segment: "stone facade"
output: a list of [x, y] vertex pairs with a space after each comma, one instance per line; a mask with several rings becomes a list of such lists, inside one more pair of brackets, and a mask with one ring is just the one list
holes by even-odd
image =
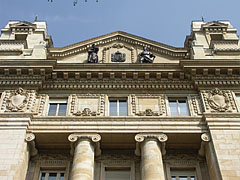
[[[0, 180], [47, 180], [53, 178], [59, 180], [162, 180], [234, 180], [240, 179], [240, 46], [237, 30], [227, 21], [200, 22], [192, 22], [191, 35], [187, 36], [183, 49], [173, 47], [119, 31], [61, 48], [54, 48], [51, 37], [47, 35], [46, 22], [40, 22], [11, 21], [1, 30], [0, 43], [0, 84], [1, 88], [0, 111]], [[98, 63], [89, 63], [90, 49], [97, 48]]]

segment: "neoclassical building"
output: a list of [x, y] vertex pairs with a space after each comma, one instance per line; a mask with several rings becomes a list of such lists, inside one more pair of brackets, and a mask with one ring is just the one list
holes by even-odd
[[60, 48], [54, 48], [51, 37], [47, 33], [46, 22], [40, 22], [11, 21], [1, 30], [0, 43], [0, 84], [1, 88], [0, 111], [0, 180], [7, 180], [240, 180], [240, 44], [236, 29], [227, 21], [218, 21], [208, 22], [196, 21], [192, 22], [191, 33], [185, 40], [184, 47], [178, 48], [119, 31], [101, 36]]

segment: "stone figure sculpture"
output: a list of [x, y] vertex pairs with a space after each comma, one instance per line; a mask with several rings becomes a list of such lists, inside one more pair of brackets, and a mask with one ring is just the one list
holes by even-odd
[[99, 50], [98, 46], [97, 48], [95, 44], [92, 44], [92, 46], [88, 51], [88, 57], [87, 62], [90, 63], [98, 63], [98, 55], [97, 54]]
[[143, 50], [139, 55], [139, 59], [140, 63], [153, 63], [154, 60], [156, 56], [150, 52], [146, 46], [145, 47], [144, 45]]

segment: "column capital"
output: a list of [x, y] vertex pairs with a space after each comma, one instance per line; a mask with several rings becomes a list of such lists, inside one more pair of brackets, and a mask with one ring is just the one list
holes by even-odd
[[25, 137], [25, 141], [29, 144], [30, 148], [30, 155], [32, 156], [36, 156], [38, 154], [38, 150], [36, 149], [35, 142], [35, 135], [32, 133], [27, 133]]
[[150, 139], [154, 139], [160, 142], [161, 142], [161, 147], [162, 155], [165, 155], [166, 154], [166, 150], [165, 148], [167, 139], [168, 141], [168, 136], [166, 134], [160, 133], [140, 133], [135, 136], [135, 139], [137, 143], [136, 142], [136, 147], [135, 154], [138, 156], [140, 156], [141, 147], [140, 144], [145, 141], [143, 140]]
[[206, 143], [208, 143], [211, 139], [210, 134], [208, 133], [203, 133], [201, 136], [201, 141], [202, 139], [201, 145], [199, 151], [198, 150], [199, 156], [205, 157], [203, 156], [205, 156], [205, 149]]
[[167, 141], [168, 139], [167, 135], [162, 133], [139, 133], [141, 134], [137, 134], [135, 137], [135, 140], [140, 143], [144, 141], [144, 140], [148, 138], [152, 138], [156, 139], [162, 143]]
[[84, 139], [88, 139], [92, 141], [96, 145], [95, 148], [95, 155], [98, 156], [101, 154], [100, 144], [99, 141], [101, 140], [101, 136], [99, 134], [95, 133], [73, 133], [68, 136], [68, 139], [71, 143], [71, 149], [70, 154], [72, 155], [74, 154], [74, 150], [75, 148], [74, 143], [75, 143], [79, 140]]
[[75, 142], [79, 139], [84, 138], [90, 139], [92, 142], [96, 142], [95, 143], [100, 141], [101, 140], [101, 136], [99, 134], [89, 133], [84, 134], [86, 133], [73, 133], [75, 134], [71, 134], [68, 136], [68, 140], [71, 142]]
[[205, 142], [209, 142], [211, 140], [210, 135], [209, 133], [203, 133], [201, 136], [201, 140]]

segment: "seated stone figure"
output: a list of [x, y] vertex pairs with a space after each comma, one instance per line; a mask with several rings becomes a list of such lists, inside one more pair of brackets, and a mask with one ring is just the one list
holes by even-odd
[[97, 54], [99, 50], [98, 46], [97, 48], [95, 44], [92, 44], [92, 46], [88, 51], [88, 57], [87, 62], [90, 63], [98, 63], [98, 55]]
[[148, 48], [145, 46], [144, 45], [143, 50], [139, 55], [139, 59], [140, 63], [153, 63], [154, 60], [156, 56], [149, 51], [148, 52]]

